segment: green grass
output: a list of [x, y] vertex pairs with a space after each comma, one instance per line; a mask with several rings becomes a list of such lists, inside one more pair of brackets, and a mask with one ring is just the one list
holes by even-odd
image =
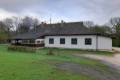
[[73, 74], [69, 72], [58, 70], [55, 68], [55, 64], [64, 62], [68, 62], [79, 63], [79, 64], [91, 67], [96, 67], [94, 68], [99, 69], [107, 72], [108, 67], [104, 65], [97, 61], [83, 58], [76, 58], [72, 56], [71, 56], [68, 54], [80, 52], [79, 50], [61, 50], [55, 49], [53, 52], [57, 54], [54, 56], [50, 56], [46, 55], [49, 49], [41, 49], [36, 52], [38, 53], [30, 53], [18, 52], [8, 51], [7, 49], [7, 45], [0, 45], [0, 80], [92, 80], [94, 79], [90, 76], [81, 74]]
[[[93, 54], [102, 55], [111, 56], [116, 53], [112, 52], [104, 51], [97, 51], [91, 50], [87, 50], [73, 49], [63, 49], [53, 48], [52, 50], [59, 54], [60, 53], [64, 54], [63, 53], [67, 54], [65, 53], [70, 54], [76, 54], [74, 53], [81, 54], [85, 54], [83, 53], [88, 54]], [[50, 50], [46, 48], [44, 49], [41, 50]]]

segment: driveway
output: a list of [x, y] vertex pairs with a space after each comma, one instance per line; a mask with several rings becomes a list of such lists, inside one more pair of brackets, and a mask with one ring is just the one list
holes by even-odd
[[[112, 56], [99, 55], [93, 54], [75, 54], [75, 56], [80, 56], [89, 58], [99, 60], [112, 67], [115, 68], [120, 72], [120, 52], [118, 52], [118, 53]], [[120, 50], [120, 48], [116, 48], [117, 51]]]
[[100, 69], [97, 69], [93, 67], [82, 65], [76, 63], [68, 62], [64, 62], [59, 64], [58, 65], [57, 63], [56, 68], [61, 70], [70, 72], [74, 74], [80, 74], [88, 76], [91, 76], [92, 79], [90, 80], [120, 80], [120, 74], [114, 71], [113, 68], [109, 68], [106, 73], [105, 71], [104, 71]]

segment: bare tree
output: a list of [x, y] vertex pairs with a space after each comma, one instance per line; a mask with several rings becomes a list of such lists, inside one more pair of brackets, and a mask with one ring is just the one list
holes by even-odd
[[38, 19], [34, 18], [33, 21], [33, 30], [36, 31], [37, 31], [38, 27], [39, 23], [40, 24]]
[[35, 18], [30, 17], [26, 16], [28, 17], [24, 17], [21, 21], [18, 28], [17, 29], [18, 32], [20, 33], [24, 33], [34, 29], [34, 30], [38, 30], [36, 28], [38, 24], [39, 26], [39, 20]]
[[120, 17], [115, 17], [111, 19], [110, 22], [112, 26], [113, 31], [113, 35], [115, 38], [113, 40], [113, 45], [118, 46], [120, 47]]
[[94, 26], [94, 22], [90, 21], [84, 21], [83, 24], [87, 27], [93, 27]]
[[120, 24], [120, 17], [115, 17], [110, 19], [110, 23], [113, 27], [114, 26], [118, 24]]
[[0, 22], [0, 34], [3, 34], [1, 35], [0, 36], [0, 43], [4, 42], [11, 36], [8, 36], [8, 29], [5, 24], [1, 21]]
[[3, 22], [7, 28], [10, 33], [10, 29], [11, 31], [14, 27], [13, 23], [13, 19], [11, 18], [7, 18], [3, 20]]
[[15, 30], [17, 34], [17, 28], [20, 27], [21, 22], [22, 24], [22, 19], [19, 17], [13, 17], [12, 16], [13, 20], [14, 32]]

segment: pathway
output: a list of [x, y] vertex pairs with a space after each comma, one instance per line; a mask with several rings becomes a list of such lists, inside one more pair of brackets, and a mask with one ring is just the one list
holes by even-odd
[[80, 56], [89, 58], [99, 60], [105, 62], [105, 64], [109, 65], [110, 66], [115, 68], [120, 71], [120, 54], [116, 54], [113, 56], [107, 56], [103, 55], [89, 54], [75, 54], [75, 56]]

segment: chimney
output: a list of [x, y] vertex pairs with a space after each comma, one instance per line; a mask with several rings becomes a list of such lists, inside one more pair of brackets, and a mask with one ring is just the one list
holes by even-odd
[[41, 27], [45, 27], [47, 24], [48, 23], [42, 22], [41, 23]]
[[62, 20], [61, 21], [61, 27], [63, 27], [65, 22]]

